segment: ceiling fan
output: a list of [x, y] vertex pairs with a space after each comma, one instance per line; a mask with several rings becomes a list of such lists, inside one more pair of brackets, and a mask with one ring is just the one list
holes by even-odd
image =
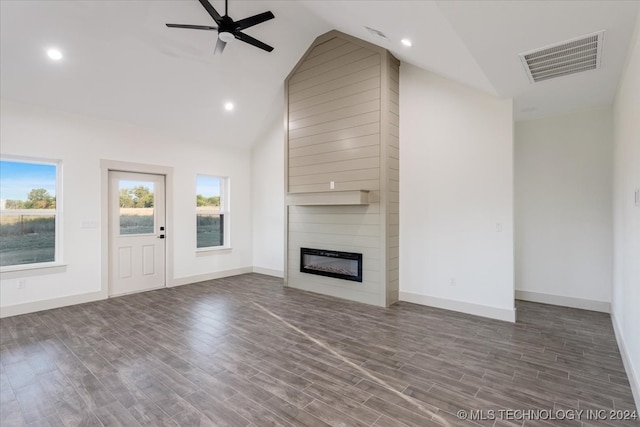
[[269, 52], [274, 48], [242, 32], [243, 30], [274, 18], [273, 12], [269, 11], [247, 18], [235, 22], [227, 13], [228, 0], [225, 0], [225, 15], [221, 16], [209, 2], [209, 0], [199, 0], [199, 1], [218, 26], [187, 25], [189, 24], [172, 24], [166, 23], [167, 27], [215, 31], [218, 31], [218, 36], [214, 54], [221, 54], [228, 42], [237, 39]]

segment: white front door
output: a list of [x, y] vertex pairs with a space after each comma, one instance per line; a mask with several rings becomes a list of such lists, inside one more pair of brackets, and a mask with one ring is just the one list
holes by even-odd
[[159, 175], [113, 171], [109, 171], [109, 295], [113, 296], [165, 287], [165, 176]]

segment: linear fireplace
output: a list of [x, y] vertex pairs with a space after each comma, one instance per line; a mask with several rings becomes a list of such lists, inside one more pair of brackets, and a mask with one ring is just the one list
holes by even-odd
[[362, 282], [362, 254], [318, 249], [300, 248], [300, 271], [306, 273], [319, 275], [353, 281]]

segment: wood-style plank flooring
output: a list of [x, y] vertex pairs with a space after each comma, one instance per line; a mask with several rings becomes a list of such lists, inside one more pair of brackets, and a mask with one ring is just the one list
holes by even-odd
[[[250, 274], [3, 319], [0, 323], [0, 382], [1, 425], [108, 426], [330, 426], [551, 425], [640, 425], [637, 421], [585, 420], [588, 410], [593, 416], [635, 410], [633, 399], [615, 340], [609, 315], [518, 301], [518, 322], [513, 324], [405, 303], [384, 309], [285, 288], [280, 280], [257, 274]], [[580, 420], [523, 421], [522, 414], [536, 414], [535, 410], [584, 412]], [[459, 410], [483, 410], [484, 419], [470, 423], [455, 416]]]

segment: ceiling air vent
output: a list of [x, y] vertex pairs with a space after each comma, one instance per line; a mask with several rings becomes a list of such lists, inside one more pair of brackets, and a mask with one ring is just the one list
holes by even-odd
[[599, 68], [600, 66], [605, 30], [598, 32], [547, 47], [519, 54], [519, 56], [532, 83]]
[[388, 39], [386, 35], [382, 32], [373, 28], [364, 26], [369, 32], [371, 34], [378, 37], [386, 40], [387, 39]]

